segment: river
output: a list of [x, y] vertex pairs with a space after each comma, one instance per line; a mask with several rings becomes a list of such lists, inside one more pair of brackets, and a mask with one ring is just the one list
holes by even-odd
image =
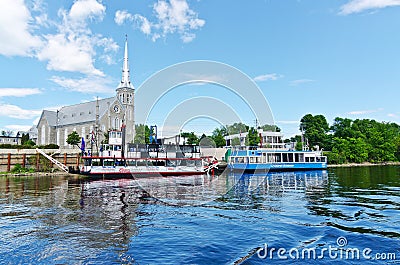
[[334, 168], [327, 171], [291, 172], [262, 175], [235, 175], [179, 177], [142, 179], [88, 180], [75, 180], [58, 176], [28, 177], [0, 177], [0, 264], [269, 264], [273, 263], [324, 264], [340, 263], [387, 264], [400, 263], [400, 166], [377, 166], [376, 167]]

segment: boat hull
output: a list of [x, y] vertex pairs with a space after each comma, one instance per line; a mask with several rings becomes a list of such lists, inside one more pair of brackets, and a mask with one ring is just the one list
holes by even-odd
[[85, 171], [81, 171], [81, 174], [93, 176], [116, 177], [130, 177], [135, 176], [133, 177], [148, 176], [171, 176], [194, 175], [201, 175], [206, 173], [203, 170], [199, 169], [196, 170], [192, 168], [181, 168], [159, 167], [145, 167], [141, 168], [133, 167], [107, 167], [95, 166]]
[[254, 163], [250, 164], [238, 163], [234, 163], [228, 164], [228, 168], [232, 170], [244, 171], [248, 172], [261, 171], [284, 171], [307, 170], [316, 170], [327, 169], [327, 163], [316, 162], [312, 163], [313, 162], [303, 163], [290, 163], [284, 162], [286, 163]]

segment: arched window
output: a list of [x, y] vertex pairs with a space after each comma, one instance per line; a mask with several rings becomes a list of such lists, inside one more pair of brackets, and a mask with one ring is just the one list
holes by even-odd
[[41, 140], [41, 144], [44, 144], [42, 145], [46, 144], [46, 126], [44, 125], [42, 125]]
[[120, 120], [117, 116], [114, 121], [114, 129], [119, 129], [120, 127]]

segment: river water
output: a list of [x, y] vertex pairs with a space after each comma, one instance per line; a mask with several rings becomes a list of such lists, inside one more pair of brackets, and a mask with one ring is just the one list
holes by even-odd
[[272, 263], [325, 264], [338, 263], [389, 264], [400, 263], [400, 166], [337, 168], [326, 171], [291, 172], [262, 175], [239, 175], [227, 174], [211, 177], [203, 176], [142, 179], [88, 180], [74, 180], [58, 176], [32, 177], [0, 177], [0, 264], [268, 264]]

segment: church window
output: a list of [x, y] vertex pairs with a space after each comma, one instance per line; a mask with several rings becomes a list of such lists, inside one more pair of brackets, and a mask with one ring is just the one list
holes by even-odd
[[46, 136], [46, 126], [44, 125], [42, 125], [41, 140], [41, 144], [45, 144]]
[[68, 130], [66, 127], [64, 134], [64, 140], [65, 138], [64, 142], [64, 146], [67, 146], [68, 144], [66, 140], [67, 140], [68, 136]]

